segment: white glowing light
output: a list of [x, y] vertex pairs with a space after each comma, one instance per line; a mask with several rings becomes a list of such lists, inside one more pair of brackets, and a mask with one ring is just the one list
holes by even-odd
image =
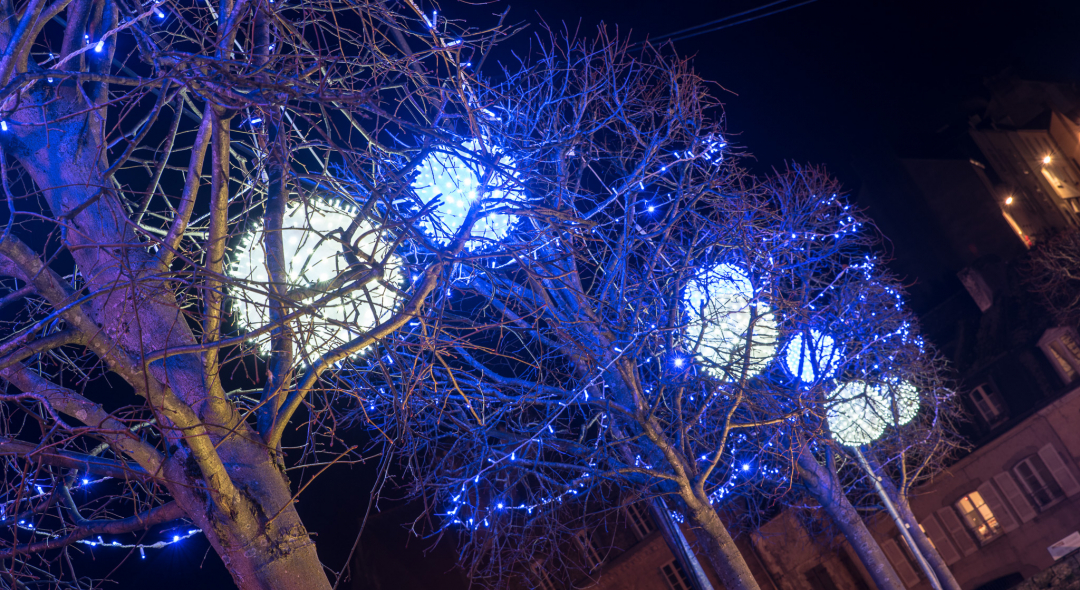
[[[446, 245], [462, 226], [470, 209], [479, 203], [489, 209], [510, 206], [525, 200], [520, 185], [513, 174], [514, 160], [508, 156], [495, 154], [499, 165], [491, 166], [477, 161], [483, 153], [476, 139], [464, 143], [462, 149], [472, 153], [462, 157], [455, 153], [431, 152], [418, 167], [419, 174], [412, 186], [424, 205], [439, 197], [440, 203], [419, 222], [423, 230], [437, 242]], [[505, 213], [489, 213], [479, 218], [472, 227], [471, 238], [466, 245], [469, 249], [477, 249], [485, 243], [505, 239], [517, 216]]]
[[736, 374], [741, 373], [743, 360], [746, 355], [749, 333], [750, 340], [747, 376], [754, 376], [762, 371], [775, 354], [777, 339], [776, 323], [769, 307], [754, 299], [754, 290], [749, 277], [744, 271], [731, 264], [721, 264], [700, 273], [688, 283], [684, 297], [689, 314], [687, 337], [691, 347], [700, 343], [697, 350], [703, 357], [721, 367], [730, 367]]
[[1049, 165], [1052, 161], [1052, 156], [1048, 154], [1048, 155], [1044, 156], [1041, 162], [1045, 165]]
[[810, 329], [809, 343], [802, 332], [797, 333], [787, 342], [785, 357], [785, 364], [790, 374], [804, 383], [812, 383], [820, 379], [828, 379], [833, 375], [838, 367], [841, 355], [834, 340], [831, 336], [816, 329]]
[[908, 381], [894, 382], [883, 385], [873, 385], [857, 380], [843, 384], [830, 395], [827, 415], [830, 429], [837, 440], [846, 445], [857, 446], [870, 443], [880, 437], [889, 425], [901, 426], [912, 421], [918, 413], [920, 403], [917, 388]]
[[851, 381], [843, 384], [832, 393], [827, 413], [830, 429], [837, 440], [846, 445], [857, 446], [869, 443], [882, 435], [888, 423], [885, 412], [889, 411], [887, 400], [882, 398], [878, 389], [863, 381]]
[[911, 422], [917, 415], [919, 410], [920, 402], [918, 390], [913, 384], [907, 381], [889, 383], [889, 386], [883, 386], [883, 390], [888, 390], [882, 392], [886, 400], [891, 399], [894, 405], [895, 414], [894, 415], [897, 425], [904, 425]]
[[[384, 265], [383, 278], [328, 302], [312, 314], [303, 316], [293, 324], [299, 358], [310, 364], [322, 354], [359, 336], [390, 317], [398, 302], [397, 288], [402, 285], [401, 260], [391, 252], [393, 240], [363, 220], [353, 235], [352, 250], [363, 264], [371, 263]], [[304, 204], [291, 204], [283, 217], [282, 238], [289, 290], [314, 286], [336, 278], [349, 269], [350, 265], [343, 253], [340, 230], [348, 229], [356, 213], [347, 208], [324, 200], [313, 199]], [[247, 289], [233, 289], [232, 308], [242, 328], [251, 331], [269, 324], [269, 281], [263, 242], [264, 229], [260, 224], [245, 234], [232, 257], [228, 275], [247, 284]], [[299, 302], [310, 303], [339, 287], [316, 288], [314, 293], [301, 298]], [[270, 352], [269, 333], [254, 338], [261, 352]]]

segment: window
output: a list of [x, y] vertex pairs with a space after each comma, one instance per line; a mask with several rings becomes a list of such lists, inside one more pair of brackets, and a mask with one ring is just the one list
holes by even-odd
[[812, 590], [839, 590], [824, 564], [819, 564], [806, 571], [804, 575]]
[[1064, 383], [1071, 383], [1076, 377], [1080, 368], [1080, 347], [1077, 343], [1077, 338], [1074, 332], [1067, 328], [1059, 327], [1048, 329], [1044, 334], [1038, 344], [1045, 354]]
[[640, 540], [647, 536], [656, 529], [647, 506], [642, 502], [635, 502], [626, 506], [627, 519], [636, 536]]
[[583, 551], [583, 557], [590, 567], [595, 567], [602, 563], [602, 557], [591, 536], [587, 531], [579, 531], [574, 535]]
[[538, 590], [556, 590], [557, 587], [551, 577], [547, 570], [541, 562], [534, 562], [531, 566], [537, 585]]
[[964, 522], [980, 544], [984, 545], [1001, 534], [1002, 528], [994, 514], [979, 492], [975, 491], [961, 498], [955, 505]]
[[1032, 455], [1019, 463], [1013, 468], [1013, 472], [1030, 497], [1034, 500], [1040, 510], [1046, 509], [1064, 497], [1064, 493], [1061, 487], [1051, 474], [1040, 456]]
[[[900, 577], [905, 586], [912, 587], [918, 584], [920, 580], [920, 576], [913, 566], [912, 562], [894, 539], [888, 539], [880, 543], [881, 548], [887, 558], [893, 566], [896, 572]], [[901, 543], [904, 543], [903, 539], [899, 539]]]
[[1000, 423], [1007, 417], [1005, 410], [1004, 405], [1000, 399], [990, 388], [989, 384], [983, 384], [973, 389], [969, 395], [972, 402], [976, 408], [979, 414], [988, 425], [993, 426]]
[[686, 573], [677, 560], [672, 560], [660, 568], [663, 576], [668, 586], [669, 590], [692, 590], [690, 580]]

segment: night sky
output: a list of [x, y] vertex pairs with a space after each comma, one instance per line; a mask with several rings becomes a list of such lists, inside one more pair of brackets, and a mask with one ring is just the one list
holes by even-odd
[[[984, 79], [1008, 69], [1024, 78], [1071, 82], [1080, 80], [1080, 56], [1075, 35], [1080, 21], [1080, 2], [977, 0], [819, 0], [787, 11], [677, 42], [679, 52], [694, 56], [698, 72], [724, 87], [716, 89], [725, 104], [729, 140], [742, 145], [757, 158], [747, 164], [761, 173], [790, 161], [824, 165], [854, 191], [859, 187], [859, 168], [854, 163], [862, 153], [894, 153], [903, 157], [967, 157], [960, 142], [970, 114], [978, 112]], [[512, 2], [508, 22], [580, 23], [585, 34], [602, 21], [637, 40], [659, 36], [766, 4], [768, 0], [699, 3], [676, 0], [521, 0]], [[300, 512], [315, 537], [323, 561], [337, 571], [343, 565], [365, 509], [373, 468], [341, 468], [313, 484], [300, 499]], [[206, 542], [199, 537], [154, 553], [144, 562], [132, 555], [116, 577], [120, 588], [147, 588], [145, 576], [151, 572], [158, 590], [175, 587], [232, 588], [231, 582]], [[456, 11], [480, 17], [505, 10], [507, 2], [467, 6], [443, 1], [440, 11], [454, 19]], [[492, 25], [495, 19], [479, 18], [476, 27]], [[99, 553], [99, 565], [115, 562]]]

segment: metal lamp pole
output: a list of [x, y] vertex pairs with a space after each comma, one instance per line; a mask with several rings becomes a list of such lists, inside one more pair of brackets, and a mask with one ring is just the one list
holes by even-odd
[[860, 464], [870, 477], [873, 482], [874, 486], [887, 510], [892, 517], [931, 585], [936, 590], [943, 590], [939, 580], [928, 562], [918, 547], [915, 543], [907, 524], [900, 516], [881, 483], [881, 479], [871, 468], [858, 446], [853, 446], [852, 448]]

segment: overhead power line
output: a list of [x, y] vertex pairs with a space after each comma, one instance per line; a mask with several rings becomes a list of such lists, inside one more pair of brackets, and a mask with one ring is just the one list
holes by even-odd
[[780, 7], [790, 0], [776, 0], [757, 7], [711, 21], [703, 23], [650, 39], [651, 42], [678, 41], [746, 23], [768, 16], [777, 14], [815, 2], [817, 0], [806, 0]]

